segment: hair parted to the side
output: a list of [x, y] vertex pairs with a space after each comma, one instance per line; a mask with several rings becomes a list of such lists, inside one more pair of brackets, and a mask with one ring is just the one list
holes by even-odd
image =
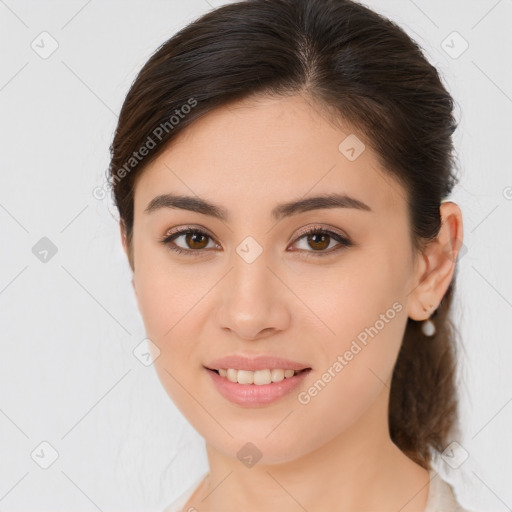
[[[209, 12], [182, 29], [159, 48], [143, 67], [131, 87], [123, 104], [112, 145], [109, 178], [130, 251], [130, 265], [134, 268], [132, 245], [134, 186], [145, 166], [159, 155], [183, 129], [208, 112], [234, 101], [258, 95], [280, 96], [301, 94], [345, 126], [351, 126], [360, 138], [376, 152], [384, 170], [405, 188], [409, 209], [411, 243], [419, 251], [424, 243], [436, 237], [441, 226], [440, 203], [450, 195], [455, 182], [452, 134], [456, 128], [452, 98], [443, 85], [436, 69], [427, 61], [418, 45], [396, 24], [354, 1], [346, 0], [250, 0], [226, 5]], [[392, 379], [389, 410], [390, 438], [405, 453], [428, 470], [434, 453], [442, 451], [458, 428], [458, 408], [456, 382], [456, 331], [449, 318], [454, 279], [434, 315], [436, 335], [426, 338], [420, 328], [421, 323], [409, 319]], [[144, 146], [149, 148], [145, 157], [135, 161], [132, 155]]]

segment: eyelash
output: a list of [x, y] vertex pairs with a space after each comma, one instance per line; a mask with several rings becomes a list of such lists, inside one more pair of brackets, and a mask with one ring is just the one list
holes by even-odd
[[[295, 241], [296, 242], [312, 234], [320, 234], [328, 236], [341, 244], [333, 250], [332, 248], [328, 251], [308, 251], [298, 250], [305, 252], [307, 257], [321, 257], [333, 254], [344, 248], [354, 246], [353, 242], [348, 238], [337, 233], [320, 227], [314, 226], [301, 233]], [[160, 242], [167, 246], [171, 250], [179, 254], [184, 254], [188, 256], [198, 256], [206, 249], [184, 249], [172, 244], [173, 241], [180, 236], [186, 234], [197, 234], [204, 235], [213, 240], [213, 238], [205, 232], [199, 229], [193, 228], [183, 228], [176, 231], [160, 240]]]

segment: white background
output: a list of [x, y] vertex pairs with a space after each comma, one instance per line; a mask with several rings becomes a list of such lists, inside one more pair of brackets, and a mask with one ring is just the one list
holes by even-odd
[[[0, 509], [4, 511], [160, 511], [207, 469], [203, 442], [175, 408], [163, 390], [151, 366], [143, 366], [132, 352], [145, 336], [130, 282], [131, 275], [120, 244], [116, 213], [108, 199], [96, 200], [91, 190], [103, 182], [109, 158], [108, 149], [122, 102], [135, 75], [154, 50], [178, 29], [222, 2], [190, 1], [1, 1], [0, 6], [0, 42], [2, 49], [0, 76], [1, 181], [0, 188], [0, 316], [1, 338], [0, 375]], [[512, 195], [511, 155], [512, 69], [510, 63], [512, 8], [511, 0], [413, 0], [370, 1], [365, 4], [393, 19], [423, 46], [456, 100], [459, 126], [455, 136], [462, 178], [452, 198], [463, 208], [466, 252], [458, 264], [456, 320], [462, 333], [461, 380], [464, 437], [461, 444], [470, 456], [456, 471], [441, 463], [438, 469], [454, 486], [461, 503], [478, 511], [503, 511], [512, 509], [511, 464], [512, 387], [510, 377], [512, 288], [510, 268]], [[60, 45], [51, 56], [43, 60], [30, 46], [46, 30]], [[456, 60], [445, 52], [441, 43], [456, 30], [470, 45]], [[31, 251], [42, 237], [50, 238], [58, 252], [44, 264]], [[47, 441], [59, 454], [49, 469], [42, 469], [31, 456], [40, 461], [51, 452], [39, 443]]]

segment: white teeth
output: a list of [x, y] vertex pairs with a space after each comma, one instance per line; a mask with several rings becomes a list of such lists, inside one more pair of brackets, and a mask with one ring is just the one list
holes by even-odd
[[254, 378], [254, 372], [250, 371], [240, 370], [237, 373], [237, 382], [240, 384], [253, 384]]
[[279, 382], [285, 379], [293, 376], [297, 373], [293, 370], [273, 369], [268, 369], [253, 371], [230, 369], [218, 369], [219, 375], [234, 383], [245, 384], [265, 385], [274, 382]]
[[272, 382], [278, 382], [282, 381], [285, 377], [285, 371], [281, 369], [273, 369], [271, 372], [271, 376]]
[[228, 369], [227, 372], [227, 379], [232, 382], [236, 383], [237, 381], [237, 379], [238, 371], [234, 369]]

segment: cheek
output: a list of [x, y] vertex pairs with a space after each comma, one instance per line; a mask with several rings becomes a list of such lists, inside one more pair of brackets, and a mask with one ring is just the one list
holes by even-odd
[[302, 329], [309, 333], [317, 326], [317, 336], [323, 340], [324, 351], [330, 354], [342, 352], [349, 349], [351, 341], [357, 338], [363, 343], [373, 337], [378, 330], [376, 337], [382, 340], [381, 345], [395, 347], [400, 344], [406, 319], [402, 313], [405, 311], [406, 285], [408, 278], [407, 263], [399, 251], [395, 252], [389, 247], [375, 245], [372, 250], [348, 252], [346, 258], [329, 267], [310, 267], [299, 272], [297, 268], [287, 276], [289, 282], [293, 282], [293, 288], [308, 309], [301, 317]]
[[[143, 320], [146, 335], [160, 350], [154, 362], [155, 369], [166, 391], [178, 407], [185, 412], [191, 407], [190, 395], [185, 390], [195, 394], [194, 390], [197, 386], [196, 369], [191, 367], [191, 361], [201, 361], [197, 342], [204, 320], [201, 316], [202, 298], [212, 285], [211, 278], [196, 270], [193, 265], [172, 265], [168, 258], [162, 257], [159, 251], [140, 250], [133, 282], [136, 288], [138, 307]], [[201, 369], [197, 362], [197, 370]]]
[[[324, 409], [329, 414], [329, 406], [333, 407], [331, 419], [340, 427], [346, 426], [360, 415], [376, 398], [385, 384], [390, 380], [403, 337], [407, 320], [406, 306], [405, 302], [407, 275], [406, 252], [393, 252], [392, 247], [385, 250], [376, 247], [374, 251], [368, 251], [363, 255], [345, 260], [343, 268], [331, 271], [329, 286], [323, 279], [311, 281], [308, 286], [311, 310], [320, 311], [319, 316], [329, 329], [322, 330], [322, 335], [317, 337], [318, 353], [322, 353], [322, 365], [315, 376], [317, 382], [304, 397], [304, 402], [317, 403], [312, 408]], [[311, 331], [311, 326], [303, 325], [304, 332]]]
[[[147, 335], [160, 345], [172, 332], [173, 325], [177, 322], [179, 315], [178, 287], [176, 283], [172, 283], [170, 279], [161, 275], [150, 269], [147, 272], [137, 269], [137, 296], [139, 309], [145, 325]], [[167, 334], [170, 329], [172, 330]]]
[[201, 275], [193, 265], [174, 265], [165, 250], [143, 247], [141, 243], [137, 255], [135, 266], [134, 284], [136, 288], [138, 307], [143, 318], [147, 333], [153, 335], [156, 340], [168, 342], [178, 330], [196, 314], [195, 308], [199, 303], [207, 285], [208, 277]]
[[[298, 398], [300, 410], [293, 416], [303, 428], [307, 424], [307, 430], [313, 432], [323, 432], [324, 440], [333, 438], [341, 432], [352, 430], [359, 430], [370, 423], [375, 425], [387, 417], [387, 406], [384, 397], [388, 391], [393, 370], [399, 350], [406, 321], [405, 310], [398, 304], [394, 308], [384, 309], [385, 320], [378, 318], [377, 323], [373, 319], [374, 315], [362, 308], [356, 315], [346, 317], [345, 322], [341, 314], [335, 328], [340, 333], [334, 340], [334, 337], [318, 340], [318, 345], [327, 356], [327, 363], [317, 369]], [[370, 409], [373, 419], [368, 422], [362, 420]], [[345, 327], [347, 332], [354, 332], [353, 336], [343, 334]], [[372, 406], [378, 403], [377, 410]], [[287, 442], [283, 437], [282, 442]]]
[[194, 334], [191, 330], [191, 324], [193, 309], [189, 304], [190, 300], [183, 294], [181, 280], [172, 279], [167, 275], [152, 267], [140, 272], [138, 276], [138, 298], [139, 308], [145, 327], [146, 335], [157, 346], [159, 351], [154, 359], [153, 365], [165, 391], [179, 410], [190, 419], [200, 416], [200, 411], [194, 410], [194, 403], [190, 398], [190, 394], [197, 396], [197, 383], [194, 379], [195, 374], [190, 366], [191, 355], [194, 349]]

